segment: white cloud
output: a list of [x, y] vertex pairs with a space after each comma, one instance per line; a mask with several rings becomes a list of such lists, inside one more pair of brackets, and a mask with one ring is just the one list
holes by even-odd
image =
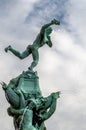
[[[49, 48], [47, 45], [39, 50], [40, 56], [39, 64], [34, 70], [38, 69], [38, 74], [40, 78], [40, 86], [44, 96], [49, 95], [53, 91], [61, 90], [62, 92], [61, 98], [59, 99], [57, 109], [55, 113], [47, 122], [47, 128], [51, 130], [53, 129], [68, 130], [86, 130], [85, 123], [85, 119], [84, 115], [86, 115], [85, 108], [86, 107], [85, 103], [86, 97], [86, 79], [85, 81], [86, 73], [86, 64], [85, 33], [85, 24], [86, 18], [85, 13], [85, 0], [74, 1], [69, 0], [68, 4], [64, 5], [65, 7], [59, 8], [57, 9], [54, 3], [52, 4], [46, 5], [46, 9], [41, 3], [43, 1], [35, 0], [31, 1], [25, 0], [18, 0], [14, 5], [10, 4], [8, 9], [8, 4], [5, 5], [6, 8], [2, 12], [2, 16], [0, 13], [0, 55], [0, 73], [1, 71], [0, 79], [9, 82], [10, 79], [17, 76], [19, 74], [24, 70], [26, 70], [29, 64], [31, 63], [32, 57], [28, 57], [26, 60], [21, 61], [10, 53], [5, 53], [3, 49], [9, 44], [20, 51], [23, 51], [27, 45], [33, 42], [36, 34], [40, 30], [39, 25], [43, 23], [47, 23], [54, 15], [61, 13], [61, 9], [64, 10], [65, 9], [64, 19], [67, 24], [60, 25], [58, 28], [56, 25], [52, 34], [53, 48]], [[7, 130], [13, 129], [12, 122], [12, 118], [8, 117], [6, 113], [6, 109], [8, 105], [5, 99], [2, 89], [0, 89], [1, 93], [0, 98], [5, 103], [1, 105], [0, 110], [3, 111], [1, 116], [0, 125], [3, 130], [7, 127]], [[34, 11], [36, 12], [35, 6], [38, 3], [42, 8], [42, 12], [41, 9], [36, 13], [39, 13], [32, 16], [32, 22], [28, 20], [28, 24], [24, 22], [28, 16], [29, 19], [29, 14]], [[3, 122], [7, 122], [5, 126], [3, 126]]]
[[86, 4], [85, 0], [80, 1], [82, 0], [77, 1], [79, 0], [73, 1], [75, 0], [69, 0], [67, 10], [67, 17], [65, 17], [66, 22], [69, 24], [69, 27], [73, 34], [74, 36], [75, 34], [76, 39], [75, 37], [77, 44], [81, 44], [83, 47], [83, 44], [85, 48], [86, 47], [85, 43], [86, 43], [85, 33], [86, 27], [85, 23], [86, 19], [86, 14], [85, 16], [86, 8]]

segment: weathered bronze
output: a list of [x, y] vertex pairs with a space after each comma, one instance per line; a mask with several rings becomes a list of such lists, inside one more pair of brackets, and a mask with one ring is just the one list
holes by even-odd
[[48, 26], [54, 25], [52, 24], [60, 25], [60, 22], [54, 19], [50, 23], [43, 26], [35, 41], [34, 41], [32, 45], [28, 45], [28, 46], [24, 52], [22, 54], [15, 50], [10, 46], [6, 47], [5, 50], [6, 52], [10, 51], [15, 55], [21, 59], [23, 59], [31, 54], [32, 54], [33, 60], [33, 61], [27, 71], [23, 71], [19, 76], [11, 80], [10, 81], [8, 85], [7, 84], [3, 82], [1, 83], [2, 87], [5, 92], [5, 95], [7, 100], [10, 104], [10, 106], [7, 110], [8, 114], [13, 117], [14, 122], [15, 130], [46, 130], [46, 128], [44, 124], [44, 121], [48, 119], [54, 112], [56, 109], [56, 102], [59, 97], [60, 93], [59, 91], [54, 93], [52, 93], [47, 97], [43, 97], [40, 89], [39, 82], [39, 78], [36, 71], [35, 73], [33, 69], [36, 65], [37, 65], [39, 60], [39, 56], [38, 49], [44, 45], [46, 44], [50, 47], [52, 47], [52, 43], [49, 35], [52, 31], [52, 28]]
[[6, 52], [10, 51], [16, 56], [21, 59], [23, 59], [30, 55], [31, 54], [32, 54], [33, 60], [33, 61], [30, 67], [29, 68], [32, 72], [33, 70], [33, 68], [37, 65], [39, 60], [39, 56], [38, 49], [44, 45], [46, 44], [50, 47], [52, 47], [52, 43], [51, 40], [50, 35], [52, 31], [52, 28], [48, 26], [54, 25], [52, 24], [60, 25], [60, 22], [54, 19], [54, 21], [53, 19], [50, 23], [43, 26], [42, 27], [39, 34], [37, 36], [35, 40], [32, 45], [28, 45], [28, 46], [24, 52], [22, 53], [19, 52], [15, 50], [10, 46], [6, 47], [5, 50]]

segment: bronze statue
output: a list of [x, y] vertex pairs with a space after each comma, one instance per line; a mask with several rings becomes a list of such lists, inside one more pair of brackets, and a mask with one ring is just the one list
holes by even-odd
[[31, 54], [32, 54], [33, 60], [33, 61], [30, 67], [29, 68], [32, 72], [33, 70], [33, 68], [37, 65], [39, 60], [39, 56], [38, 49], [44, 45], [46, 44], [50, 47], [52, 47], [52, 42], [50, 37], [51, 31], [52, 33], [52, 28], [50, 26], [54, 24], [59, 25], [60, 25], [60, 22], [54, 19], [55, 20], [53, 20], [49, 23], [43, 26], [42, 27], [39, 34], [37, 36], [35, 40], [32, 45], [28, 45], [28, 46], [24, 52], [22, 53], [20, 53], [12, 48], [11, 46], [6, 47], [5, 50], [7, 53], [8, 49], [10, 51], [19, 58], [22, 59], [23, 59]]
[[39, 56], [38, 49], [44, 45], [46, 44], [50, 47], [52, 47], [52, 43], [49, 35], [51, 34], [52, 30], [50, 26], [54, 24], [58, 25], [61, 23], [55, 19], [50, 22], [50, 23], [43, 26], [42, 26], [41, 30], [36, 39], [33, 43], [32, 45], [28, 45], [28, 46], [24, 52], [22, 54], [15, 50], [10, 46], [6, 47], [5, 49], [6, 53], [8, 50], [21, 59], [23, 59], [31, 54], [32, 54], [33, 60], [29, 68], [26, 72], [24, 71], [17, 77], [11, 80], [10, 81], [8, 85], [6, 83], [2, 82], [1, 83], [2, 87], [5, 92], [5, 95], [7, 100], [10, 104], [10, 106], [7, 110], [9, 115], [13, 117], [14, 122], [15, 130], [46, 130], [46, 128], [44, 122], [46, 120], [55, 112], [56, 108], [56, 102], [60, 95], [60, 92], [51, 93], [48, 97], [43, 97], [39, 85], [39, 78], [36, 71], [35, 73], [33, 70], [33, 68], [38, 64]]

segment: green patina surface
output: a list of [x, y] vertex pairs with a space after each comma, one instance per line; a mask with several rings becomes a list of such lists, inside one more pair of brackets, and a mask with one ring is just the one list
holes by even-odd
[[44, 122], [46, 120], [51, 117], [51, 115], [55, 112], [56, 108], [56, 104], [58, 97], [59, 99], [60, 92], [51, 93], [48, 97], [43, 97], [40, 88], [39, 82], [39, 78], [37, 74], [38, 73], [33, 71], [34, 67], [38, 64], [39, 59], [39, 55], [38, 50], [39, 48], [46, 44], [50, 47], [52, 47], [52, 43], [50, 37], [50, 35], [52, 31], [51, 27], [48, 27], [54, 24], [56, 25], [60, 25], [60, 22], [54, 19], [50, 23], [43, 26], [42, 27], [36, 39], [31, 46], [30, 44], [23, 53], [21, 53], [17, 51], [10, 46], [6, 47], [5, 50], [6, 52], [10, 51], [19, 58], [22, 59], [23, 59], [31, 54], [32, 54], [33, 60], [27, 71], [23, 71], [19, 76], [11, 80], [10, 81], [8, 85], [7, 84], [3, 82], [1, 83], [2, 87], [5, 92], [5, 95], [7, 100], [10, 104], [10, 106], [7, 110], [9, 115], [13, 117], [15, 130], [46, 130], [46, 128]]

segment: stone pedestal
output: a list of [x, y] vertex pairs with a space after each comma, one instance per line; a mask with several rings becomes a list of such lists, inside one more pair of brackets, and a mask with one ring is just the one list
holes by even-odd
[[28, 95], [31, 96], [29, 95], [34, 95], [35, 97], [38, 96], [42, 96], [39, 84], [39, 79], [36, 72], [32, 72], [26, 71], [28, 72], [23, 72], [20, 77], [19, 82], [17, 89], [17, 90], [21, 90], [23, 94], [27, 97]]

